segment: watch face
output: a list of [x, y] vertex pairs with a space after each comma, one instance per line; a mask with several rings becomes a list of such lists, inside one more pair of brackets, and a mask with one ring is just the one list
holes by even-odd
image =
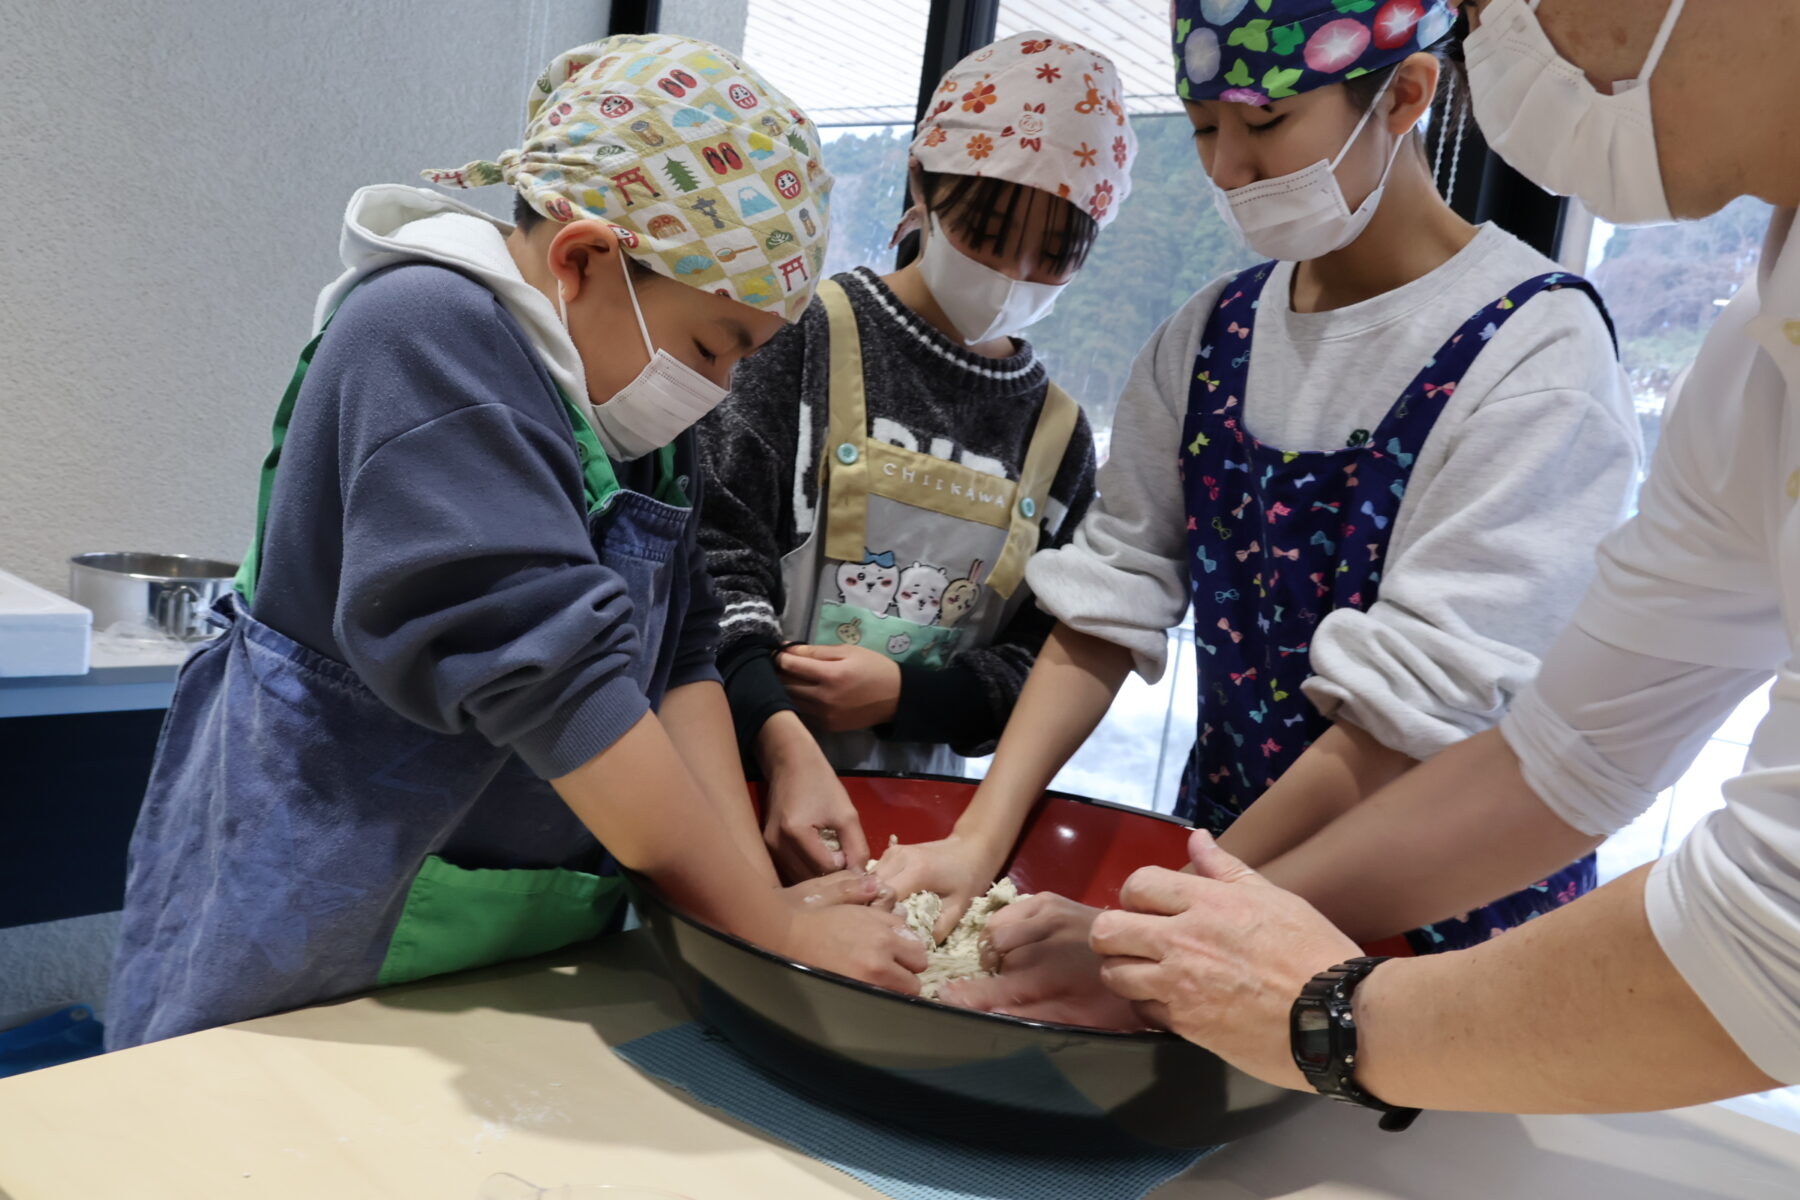
[[1322, 1003], [1304, 1002], [1295, 1006], [1292, 1016], [1292, 1050], [1296, 1061], [1302, 1070], [1325, 1070], [1331, 1062], [1330, 1031], [1330, 1016]]

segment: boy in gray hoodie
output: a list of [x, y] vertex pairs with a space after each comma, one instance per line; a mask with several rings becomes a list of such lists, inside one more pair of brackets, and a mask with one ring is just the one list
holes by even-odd
[[613, 928], [622, 908], [622, 865], [701, 919], [794, 958], [909, 991], [925, 957], [894, 916], [866, 906], [878, 885], [847, 877], [783, 892], [757, 834], [715, 665], [718, 609], [696, 541], [699, 473], [689, 426], [721, 399], [731, 367], [804, 310], [823, 256], [829, 181], [807, 118], [729, 53], [684, 37], [612, 38], [562, 54], [533, 89], [524, 148], [428, 178], [458, 187], [505, 183], [519, 193], [514, 227], [421, 188], [369, 187], [352, 198], [342, 242], [347, 272], [321, 296], [314, 333], [278, 410], [245, 569], [218, 614], [225, 631], [185, 664], [132, 845], [109, 1042], [119, 1048], [357, 991], [553, 949]]

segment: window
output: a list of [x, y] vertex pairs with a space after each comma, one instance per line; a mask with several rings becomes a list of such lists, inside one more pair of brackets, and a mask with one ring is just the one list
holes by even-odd
[[[1230, 232], [1215, 212], [1184, 110], [1175, 95], [1166, 0], [1129, 0], [1101, 5], [1063, 0], [1001, 0], [996, 37], [1037, 30], [1072, 39], [1108, 55], [1121, 73], [1129, 116], [1139, 143], [1130, 195], [1051, 315], [1027, 333], [1057, 381], [1082, 403], [1094, 431], [1097, 453], [1104, 462], [1119, 397], [1137, 353], [1162, 322], [1211, 280], [1259, 261]], [[1186, 623], [1169, 635], [1168, 668], [1156, 686], [1129, 677], [1101, 727], [1059, 774], [1053, 787], [1091, 797], [1171, 811], [1196, 725], [1197, 695], [1192, 630]]]
[[[744, 58], [788, 95], [818, 125], [827, 149], [827, 165], [836, 179], [832, 195], [832, 230], [824, 271], [833, 275], [863, 264], [885, 265], [893, 260], [888, 241], [904, 207], [907, 151], [912, 135], [930, 11], [929, 0], [896, 0], [878, 5], [847, 5], [829, 0], [749, 0], [744, 28]], [[855, 55], [832, 53], [828, 47], [855, 47]]]
[[1629, 375], [1647, 450], [1654, 450], [1672, 383], [1691, 362], [1719, 312], [1752, 276], [1772, 210], [1767, 203], [1744, 197], [1707, 220], [1667, 226], [1620, 229], [1578, 213], [1570, 228], [1578, 244], [1565, 248], [1564, 261], [1586, 273], [1604, 295], [1616, 327], [1622, 361]]

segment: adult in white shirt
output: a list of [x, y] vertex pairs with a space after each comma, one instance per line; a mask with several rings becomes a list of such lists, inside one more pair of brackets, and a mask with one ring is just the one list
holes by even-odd
[[[1197, 833], [1194, 875], [1140, 871], [1125, 892], [1127, 911], [1104, 914], [1091, 928], [1106, 984], [1161, 1022], [1269, 1081], [1306, 1088], [1291, 1053], [1290, 1008], [1314, 975], [1357, 955], [1356, 942], [1475, 906], [1561, 865], [1626, 824], [1673, 780], [1742, 696], [1774, 673], [1773, 707], [1717, 811], [1671, 855], [1478, 949], [1380, 964], [1353, 993], [1356, 1087], [1390, 1105], [1502, 1111], [1624, 1111], [1685, 1105], [1800, 1082], [1800, 609], [1800, 248], [1792, 222], [1800, 194], [1799, 1], [1735, 0], [1729, 6], [1607, 0], [1481, 0], [1467, 49], [1476, 114], [1492, 145], [1523, 173], [1617, 221], [1706, 216], [1746, 193], [1778, 205], [1755, 286], [1742, 290], [1707, 339], [1664, 436], [1637, 517], [1604, 544], [1598, 577], [1534, 684], [1501, 726], [1433, 758], [1256, 874]], [[1619, 89], [1611, 81], [1649, 78], [1654, 85]]]

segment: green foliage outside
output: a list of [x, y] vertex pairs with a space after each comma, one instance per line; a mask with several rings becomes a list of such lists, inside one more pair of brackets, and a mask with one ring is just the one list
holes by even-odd
[[1668, 226], [1615, 229], [1593, 274], [1613, 316], [1621, 342], [1622, 357], [1639, 393], [1660, 399], [1673, 376], [1693, 358], [1721, 308], [1753, 274], [1770, 214], [1769, 205], [1746, 197], [1707, 220]]

